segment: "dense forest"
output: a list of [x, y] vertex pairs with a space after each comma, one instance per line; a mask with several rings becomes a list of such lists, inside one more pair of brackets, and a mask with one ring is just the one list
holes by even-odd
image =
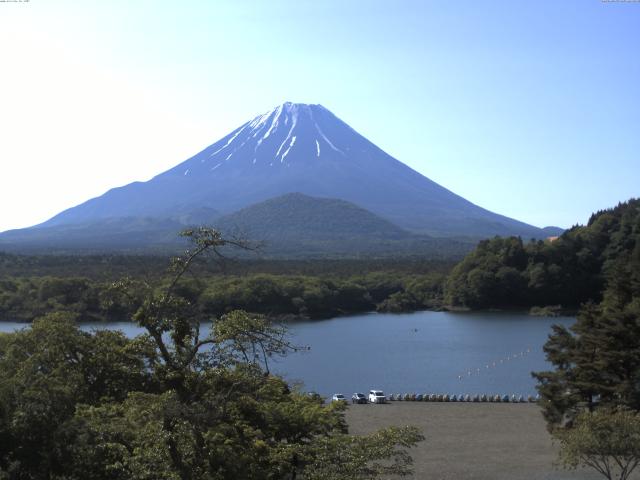
[[[190, 277], [183, 282], [178, 293], [197, 303], [204, 313], [213, 317], [237, 309], [279, 317], [288, 316], [319, 318], [373, 310], [392, 311], [438, 308], [442, 305], [444, 278], [453, 265], [447, 261], [406, 259], [393, 261], [389, 260], [279, 261], [249, 260], [233, 261], [226, 259], [222, 262], [194, 264]], [[160, 285], [169, 280], [164, 271], [167, 261], [156, 257], [96, 256], [81, 257], [23, 256], [0, 254], [0, 320], [30, 321], [49, 312], [69, 312], [81, 321], [128, 320], [140, 305], [128, 298], [123, 298], [114, 287], [114, 282], [126, 277], [131, 284], [142, 288], [151, 281]]]
[[640, 200], [630, 200], [614, 208], [593, 213], [586, 226], [575, 226], [553, 241], [538, 241], [526, 243], [515, 237], [490, 239], [481, 242], [475, 250], [453, 269], [446, 282], [445, 291], [445, 304], [477, 308], [524, 307], [556, 305], [575, 309], [587, 301], [601, 302], [606, 284], [619, 281], [621, 264], [640, 257]]
[[[180, 293], [189, 301], [195, 301], [205, 314], [216, 317], [236, 308], [277, 317], [325, 318], [337, 315], [377, 310], [399, 312], [427, 309], [460, 308], [521, 308], [559, 306], [575, 312], [583, 302], [601, 300], [607, 282], [616, 281], [621, 259], [635, 258], [639, 255], [637, 243], [640, 200], [631, 200], [611, 209], [594, 213], [586, 226], [575, 226], [555, 240], [523, 242], [519, 237], [497, 238], [481, 241], [477, 248], [456, 265], [452, 261], [414, 258], [390, 259], [294, 260], [226, 259], [213, 263], [194, 264], [191, 277], [182, 284]], [[113, 288], [113, 282], [125, 277], [140, 287], [152, 280], [162, 285], [166, 260], [155, 256], [28, 256], [0, 254], [0, 320], [29, 321], [48, 312], [65, 311], [73, 314], [80, 320], [129, 320], [139, 305], [121, 297]]]
[[[233, 256], [234, 252], [214, 262], [199, 262], [193, 265], [194, 275], [206, 274], [215, 275], [244, 275], [262, 273], [279, 275], [283, 274], [296, 275], [333, 275], [341, 278], [373, 272], [391, 272], [413, 274], [421, 274], [433, 271], [447, 272], [458, 262], [454, 260], [444, 260], [419, 257], [386, 258], [372, 257], [364, 259], [351, 258], [333, 259], [267, 259], [263, 258], [239, 259]], [[119, 254], [103, 255], [26, 255], [12, 254], [0, 251], [0, 277], [32, 277], [41, 276], [76, 277], [80, 276], [97, 280], [117, 280], [125, 276], [155, 278], [166, 275], [167, 256]]]

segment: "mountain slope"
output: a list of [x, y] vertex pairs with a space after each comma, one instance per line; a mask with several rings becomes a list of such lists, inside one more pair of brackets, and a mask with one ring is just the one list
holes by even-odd
[[563, 234], [565, 230], [559, 227], [553, 226], [549, 226], [542, 228], [543, 231], [547, 237], [558, 236], [562, 235]]
[[377, 240], [386, 239], [396, 240], [411, 236], [408, 232], [360, 207], [342, 200], [311, 197], [300, 193], [291, 193], [255, 204], [218, 219], [215, 224], [223, 231], [235, 229], [247, 232], [250, 238], [263, 239], [267, 236], [278, 240], [311, 239], [329, 240], [334, 239], [340, 240], [362, 236]]
[[416, 255], [433, 257], [460, 258], [473, 248], [473, 243], [456, 241], [452, 239], [437, 239], [408, 232], [364, 209], [343, 200], [311, 197], [298, 193], [292, 193], [254, 204], [231, 214], [211, 220], [211, 212], [206, 210], [172, 219], [141, 217], [111, 218], [85, 223], [57, 225], [6, 232], [0, 236], [0, 249], [23, 252], [39, 253], [43, 251], [61, 253], [102, 253], [115, 250], [137, 253], [143, 252], [168, 253], [183, 249], [187, 245], [177, 234], [186, 227], [204, 223], [212, 224], [228, 237], [241, 237], [261, 246], [257, 255], [274, 258], [331, 257], [336, 258], [368, 256], [383, 257]]
[[267, 255], [284, 256], [348, 256], [371, 255], [384, 256], [418, 254], [434, 256], [460, 256], [472, 248], [472, 244], [464, 244], [448, 239], [435, 239], [422, 235], [413, 234], [352, 203], [337, 199], [317, 198], [297, 193], [291, 193], [252, 205], [217, 220], [214, 225], [227, 235], [237, 235], [263, 243], [263, 253]]
[[336, 198], [352, 202], [406, 229], [438, 236], [463, 236], [484, 237], [496, 235], [518, 235], [541, 238], [547, 236], [541, 229], [485, 210], [442, 187], [387, 154], [320, 105], [286, 103], [253, 119], [186, 161], [146, 182], [137, 182], [115, 189], [59, 214], [40, 226], [48, 227], [91, 222], [114, 217], [175, 217], [177, 213], [202, 208], [212, 208], [223, 213], [229, 213], [257, 202], [292, 192], [298, 192], [317, 197]]
[[162, 219], [146, 217], [125, 217], [94, 220], [80, 223], [57, 225], [7, 231], [0, 234], [0, 250], [27, 253], [91, 253], [113, 251], [125, 251], [138, 252], [142, 250], [146, 252], [173, 250], [179, 245], [185, 245], [179, 242], [178, 233], [185, 228], [185, 224], [173, 219]]

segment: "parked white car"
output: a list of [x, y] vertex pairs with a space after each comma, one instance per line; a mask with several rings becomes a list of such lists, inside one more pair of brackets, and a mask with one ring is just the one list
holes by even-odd
[[337, 393], [332, 396], [332, 402], [347, 402], [347, 398], [342, 394], [341, 393]]
[[386, 398], [382, 390], [371, 390], [369, 393], [369, 402], [372, 403], [384, 403], [386, 402]]
[[367, 397], [362, 393], [354, 393], [351, 398], [352, 398], [352, 403], [355, 404], [366, 404], [367, 402]]

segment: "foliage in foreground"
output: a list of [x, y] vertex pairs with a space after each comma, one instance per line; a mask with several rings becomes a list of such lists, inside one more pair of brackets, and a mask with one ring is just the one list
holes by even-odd
[[606, 267], [607, 281], [602, 302], [598, 304], [588, 303], [581, 310], [574, 325], [569, 328], [556, 325], [544, 348], [548, 360], [554, 366], [554, 370], [534, 373], [539, 383], [538, 389], [542, 398], [545, 417], [551, 428], [571, 423], [572, 419], [583, 410], [593, 410], [599, 407], [614, 408], [620, 406], [640, 411], [640, 202], [635, 202], [624, 209], [626, 219], [615, 236], [616, 252], [609, 254]]
[[553, 370], [534, 373], [542, 400], [541, 404], [549, 429], [561, 443], [561, 461], [568, 466], [584, 465], [593, 468], [608, 478], [626, 479], [640, 462], [640, 343], [640, 201], [633, 201], [620, 206], [612, 212], [602, 212], [592, 218], [592, 224], [601, 226], [586, 233], [594, 235], [599, 233], [602, 245], [603, 270], [606, 286], [600, 304], [590, 303], [583, 306], [574, 325], [568, 328], [556, 324], [544, 348], [547, 358], [553, 366]]
[[270, 356], [285, 354], [292, 348], [282, 329], [259, 317], [240, 311], [230, 313], [213, 322], [210, 332], [199, 331], [205, 315], [197, 304], [176, 293], [195, 258], [229, 243], [214, 231], [203, 229], [187, 233], [194, 241], [194, 250], [172, 263], [173, 280], [162, 289], [130, 290], [127, 281], [118, 285], [122, 295], [140, 304], [134, 318], [148, 333], [132, 339], [113, 331], [82, 332], [71, 313], [51, 313], [33, 323], [32, 328], [0, 336], [0, 478], [16, 480], [57, 479], [165, 479], [169, 480], [226, 479], [369, 479], [384, 474], [407, 474], [412, 461], [406, 450], [423, 438], [414, 427], [385, 429], [368, 436], [348, 436], [341, 404], [322, 405], [318, 400], [293, 390], [280, 378], [269, 374], [265, 367]]
[[558, 430], [553, 434], [560, 446], [560, 463], [567, 468], [574, 469], [580, 466], [585, 466], [596, 470], [609, 480], [625, 480], [629, 478], [640, 462], [640, 414], [629, 410], [608, 410], [603, 409], [593, 412], [583, 412], [576, 419], [572, 428]]
[[636, 300], [625, 307], [608, 307], [604, 304], [586, 306], [580, 313], [576, 322], [570, 329], [555, 324], [553, 331], [544, 347], [548, 360], [555, 366], [554, 370], [534, 373], [534, 377], [539, 381], [538, 389], [541, 396], [544, 415], [551, 429], [571, 423], [574, 417], [585, 409], [590, 411], [600, 407], [626, 407], [640, 411], [640, 303]]

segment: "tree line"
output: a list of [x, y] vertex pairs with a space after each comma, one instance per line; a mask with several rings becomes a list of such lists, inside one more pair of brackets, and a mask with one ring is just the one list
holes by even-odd
[[[198, 304], [204, 314], [214, 318], [237, 308], [274, 317], [291, 316], [309, 318], [325, 318], [338, 315], [376, 310], [385, 311], [402, 311], [419, 309], [440, 308], [442, 304], [444, 273], [436, 272], [420, 275], [389, 272], [373, 272], [344, 278], [335, 276], [254, 274], [244, 275], [197, 275], [184, 280], [176, 293]], [[138, 307], [114, 289], [112, 281], [95, 280], [84, 277], [8, 277], [0, 281], [0, 319], [26, 322], [50, 312], [70, 312], [80, 321], [130, 320]], [[139, 277], [130, 277], [133, 286], [143, 289], [147, 281]], [[169, 280], [160, 276], [157, 280], [160, 286]]]
[[588, 301], [601, 302], [606, 285], [617, 278], [620, 259], [635, 255], [634, 251], [639, 233], [637, 228], [639, 200], [630, 200], [614, 208], [594, 213], [586, 226], [575, 226], [553, 241], [533, 241], [526, 243], [519, 238], [514, 237], [485, 240], [461, 262], [454, 267], [446, 282], [445, 291], [445, 304], [474, 308], [523, 307], [554, 305], [575, 308]]

